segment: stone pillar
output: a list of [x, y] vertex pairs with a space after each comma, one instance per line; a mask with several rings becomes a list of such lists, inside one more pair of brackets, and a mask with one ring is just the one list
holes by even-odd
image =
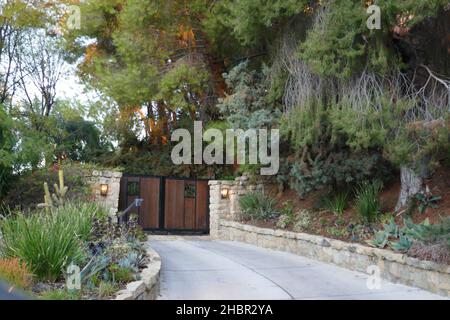
[[[239, 203], [240, 197], [250, 192], [265, 192], [266, 187], [271, 183], [269, 180], [259, 179], [256, 181], [252, 181], [246, 176], [236, 177], [235, 181], [209, 181], [210, 191], [210, 234], [212, 238], [221, 239], [220, 220], [241, 221], [241, 211]], [[221, 194], [221, 190], [226, 187], [229, 191], [227, 199], [222, 199]]]
[[224, 219], [227, 212], [227, 208], [230, 204], [229, 199], [222, 199], [221, 193], [222, 185], [225, 181], [209, 181], [210, 191], [210, 236], [215, 239], [220, 239], [220, 219]]
[[[93, 201], [103, 205], [110, 210], [110, 215], [115, 215], [118, 211], [119, 205], [120, 187], [120, 183], [122, 176], [122, 172], [104, 171], [100, 171], [94, 170], [94, 171], [85, 173], [85, 177], [87, 184], [92, 188]], [[107, 196], [102, 196], [100, 190], [102, 184], [108, 184], [108, 191]]]
[[[220, 220], [238, 221], [241, 217], [241, 212], [239, 204], [239, 198], [245, 194], [252, 190], [261, 189], [252, 184], [248, 184], [248, 177], [244, 176], [236, 178], [234, 181], [209, 181], [210, 191], [210, 234], [212, 238], [219, 239], [221, 238], [220, 229]], [[228, 198], [222, 199], [221, 191], [224, 187], [228, 189]]]

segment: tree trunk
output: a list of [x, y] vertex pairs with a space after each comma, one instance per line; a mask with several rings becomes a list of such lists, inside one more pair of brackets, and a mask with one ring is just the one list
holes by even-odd
[[401, 169], [401, 190], [399, 198], [396, 207], [396, 211], [398, 211], [407, 204], [408, 200], [413, 196], [424, 191], [424, 187], [423, 178], [416, 173], [415, 171], [408, 167], [402, 166]]

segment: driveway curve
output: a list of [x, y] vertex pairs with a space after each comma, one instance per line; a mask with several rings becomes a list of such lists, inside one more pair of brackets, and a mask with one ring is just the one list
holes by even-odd
[[382, 280], [379, 288], [371, 290], [367, 285], [367, 274], [352, 271], [288, 253], [270, 250], [238, 242], [218, 241], [212, 241], [205, 237], [149, 236], [150, 245], [160, 254], [162, 261], [160, 294], [159, 299], [166, 300], [261, 300], [292, 299], [443, 299], [443, 297], [419, 289], [392, 283]]

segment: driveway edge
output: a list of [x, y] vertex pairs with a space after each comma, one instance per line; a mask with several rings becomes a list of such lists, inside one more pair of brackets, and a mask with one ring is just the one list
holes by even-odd
[[378, 267], [380, 277], [390, 281], [416, 287], [448, 297], [450, 296], [450, 266], [421, 260], [387, 250], [369, 247], [309, 234], [263, 228], [221, 219], [218, 222], [219, 229], [215, 238], [223, 240], [239, 241], [270, 249], [284, 251], [340, 266], [351, 270], [368, 273], [368, 268], [372, 266]]
[[158, 253], [154, 250], [151, 247], [147, 242], [145, 245], [147, 255], [149, 258], [149, 262], [146, 267], [141, 271], [140, 276], [141, 280], [133, 282], [127, 284], [126, 289], [119, 291], [116, 296], [115, 300], [156, 300], [159, 293], [160, 281], [161, 259]]

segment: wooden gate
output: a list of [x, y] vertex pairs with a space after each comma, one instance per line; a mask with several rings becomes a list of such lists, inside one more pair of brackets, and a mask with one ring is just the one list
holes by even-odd
[[134, 213], [138, 216], [140, 225], [146, 230], [153, 231], [168, 231], [175, 232], [179, 231], [192, 232], [209, 232], [209, 189], [207, 180], [176, 178], [172, 178], [149, 176], [123, 175], [121, 182], [121, 186], [119, 206], [119, 210], [123, 210], [133, 203], [135, 199], [140, 198], [144, 200], [141, 207], [132, 209], [130, 213]]

